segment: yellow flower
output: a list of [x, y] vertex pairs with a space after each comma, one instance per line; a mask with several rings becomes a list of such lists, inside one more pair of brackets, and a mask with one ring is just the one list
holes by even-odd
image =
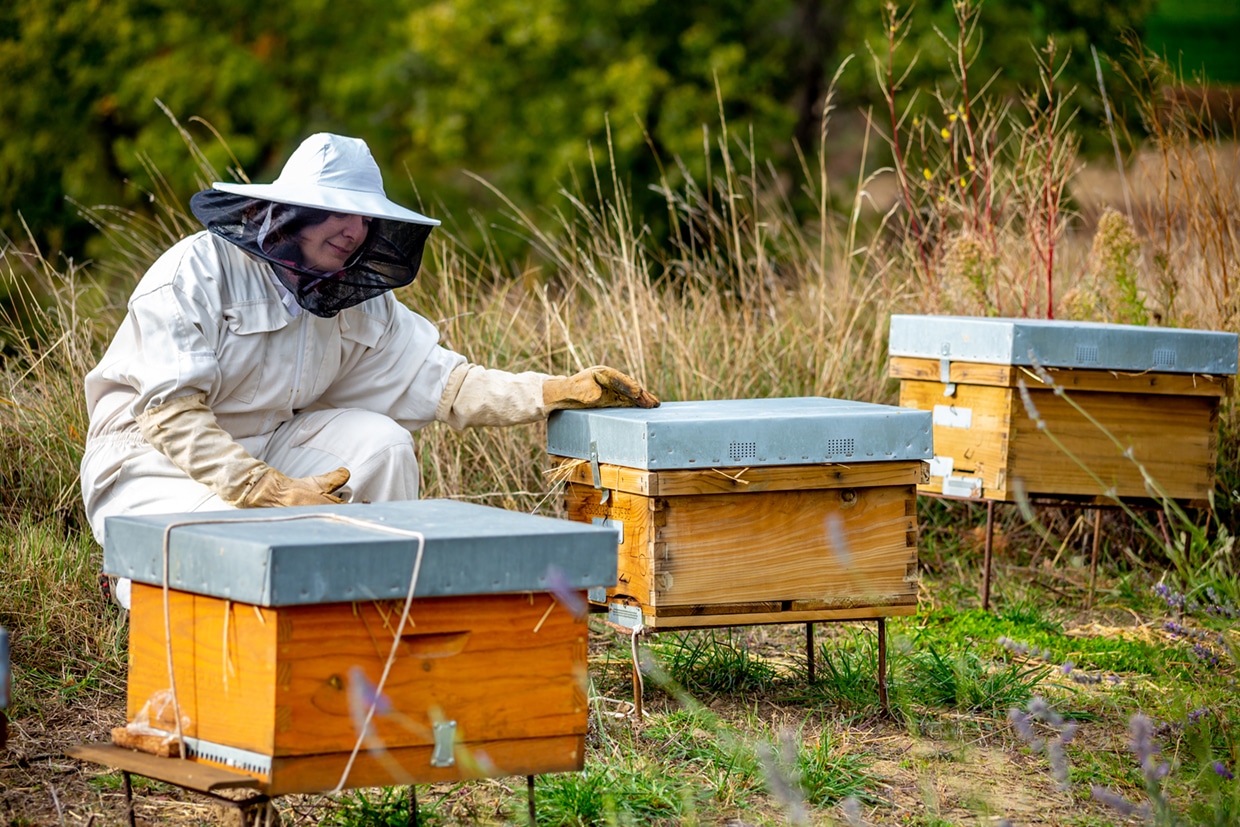
[[948, 139], [950, 136], [950, 131], [945, 127], [940, 130], [940, 134], [943, 139]]
[[959, 180], [959, 185], [962, 189], [966, 187], [966, 182], [965, 180], [962, 176]]
[[957, 120], [958, 116], [956, 113], [951, 113], [949, 116], [949, 122], [954, 122]]
[[932, 177], [932, 171], [928, 168], [923, 168], [923, 175], [926, 180], [930, 180]]
[[938, 199], [939, 203], [942, 203], [946, 201], [946, 196], [942, 194], [941, 194]]

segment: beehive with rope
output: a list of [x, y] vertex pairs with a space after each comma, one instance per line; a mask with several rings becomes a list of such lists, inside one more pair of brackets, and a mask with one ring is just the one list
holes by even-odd
[[116, 518], [108, 520], [105, 571], [133, 579], [127, 718], [117, 740], [146, 736], [148, 744], [175, 743], [185, 759], [250, 775], [266, 795], [576, 770], [582, 768], [587, 720], [585, 590], [615, 583], [615, 536], [608, 530], [467, 503], [429, 500], [413, 502]]
[[590, 591], [591, 603], [606, 609], [611, 623], [628, 628], [658, 629], [881, 618], [916, 613], [917, 593], [916, 485], [924, 480], [931, 449], [930, 414], [881, 405], [824, 398], [796, 398], [667, 403], [653, 410], [625, 409], [557, 412], [548, 423], [549, 474], [564, 485], [564, 502], [570, 519], [614, 528], [620, 543], [617, 585]]

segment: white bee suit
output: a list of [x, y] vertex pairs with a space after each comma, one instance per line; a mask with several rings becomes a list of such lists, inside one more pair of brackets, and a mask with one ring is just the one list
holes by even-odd
[[97, 541], [104, 541], [104, 520], [108, 515], [217, 510], [231, 507], [216, 490], [196, 481], [144, 438], [137, 422], [144, 412], [200, 392], [222, 428], [253, 457], [292, 477], [307, 477], [345, 466], [351, 473], [344, 499], [375, 501], [417, 498], [420, 480], [410, 432], [438, 420], [455, 427], [528, 423], [546, 417], [541, 373], [514, 374], [467, 364], [465, 357], [440, 346], [435, 326], [385, 293], [325, 318], [301, 311], [273, 279], [270, 264], [205, 231], [174, 244], [145, 274], [130, 299], [127, 316], [97, 367], [85, 379], [90, 424], [80, 471], [86, 513]]

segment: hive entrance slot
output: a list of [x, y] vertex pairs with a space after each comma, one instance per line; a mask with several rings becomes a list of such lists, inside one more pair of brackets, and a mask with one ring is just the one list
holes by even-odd
[[406, 633], [401, 636], [401, 640], [407, 654], [414, 657], [425, 658], [436, 658], [453, 656], [462, 652], [470, 636], [470, 631], [458, 631], [439, 633]]

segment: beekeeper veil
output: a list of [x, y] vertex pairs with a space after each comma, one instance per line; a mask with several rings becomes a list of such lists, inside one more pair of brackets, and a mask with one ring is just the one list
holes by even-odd
[[[320, 317], [334, 317], [339, 311], [412, 282], [417, 275], [428, 234], [439, 222], [387, 200], [378, 166], [363, 140], [322, 133], [307, 138], [288, 160], [278, 178], [272, 184], [217, 184], [191, 197], [190, 208], [209, 231], [269, 262], [278, 281], [287, 288], [301, 307]], [[335, 213], [358, 215], [369, 219], [365, 239], [337, 272], [322, 272], [311, 268], [304, 259], [298, 240], [302, 232], [325, 221]]]

